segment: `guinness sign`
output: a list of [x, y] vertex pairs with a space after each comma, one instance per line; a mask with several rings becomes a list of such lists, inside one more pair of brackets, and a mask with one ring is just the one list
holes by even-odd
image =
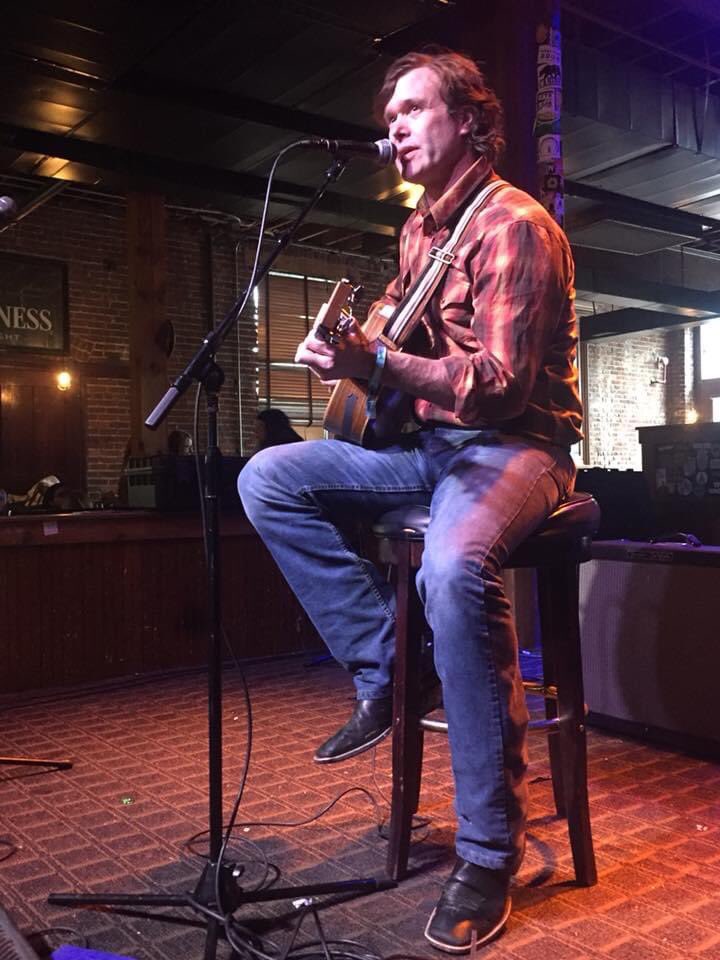
[[0, 254], [0, 348], [13, 348], [35, 351], [61, 353], [67, 350], [67, 321], [66, 265], [62, 262], [49, 259]]

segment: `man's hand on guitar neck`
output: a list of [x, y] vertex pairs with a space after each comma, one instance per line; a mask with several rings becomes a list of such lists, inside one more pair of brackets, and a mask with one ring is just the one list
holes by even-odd
[[360, 379], [367, 380], [371, 375], [375, 362], [374, 350], [356, 321], [352, 320], [337, 343], [329, 343], [317, 336], [315, 330], [322, 319], [324, 307], [320, 310], [315, 326], [297, 348], [294, 362], [306, 365], [321, 380], [325, 382], [346, 379]]

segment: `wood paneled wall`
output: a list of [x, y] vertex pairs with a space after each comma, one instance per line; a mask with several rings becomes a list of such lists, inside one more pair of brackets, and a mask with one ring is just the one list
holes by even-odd
[[76, 385], [66, 393], [58, 390], [53, 375], [56, 371], [36, 369], [16, 369], [0, 363], [0, 487], [13, 494], [22, 494], [45, 475], [56, 474], [66, 486], [80, 490], [84, 489], [85, 433], [84, 400], [81, 388]]
[[[197, 516], [127, 513], [94, 513], [6, 518], [0, 521], [0, 622], [3, 636], [0, 646], [0, 682], [3, 693], [40, 689], [204, 663], [206, 659], [206, 585], [203, 549]], [[269, 656], [320, 648], [320, 640], [288, 588], [263, 544], [243, 517], [223, 517], [222, 558], [223, 623], [235, 653], [240, 658]]]

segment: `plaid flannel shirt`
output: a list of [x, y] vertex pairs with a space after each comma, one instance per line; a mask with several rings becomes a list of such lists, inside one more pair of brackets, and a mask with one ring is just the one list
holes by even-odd
[[[438, 360], [432, 375], [450, 384], [455, 400], [453, 409], [444, 409], [419, 396], [414, 405], [417, 420], [471, 428], [492, 428], [569, 447], [581, 437], [581, 411], [575, 363], [577, 325], [574, 308], [574, 265], [566, 235], [540, 204], [524, 192], [508, 185], [497, 191], [471, 221], [442, 282], [422, 320], [426, 343], [413, 351]], [[481, 158], [431, 207], [423, 198], [404, 226], [400, 236], [399, 275], [389, 284], [383, 297], [370, 308], [388, 314], [402, 299], [426, 263], [429, 250], [446, 242], [465, 204], [494, 175]]]

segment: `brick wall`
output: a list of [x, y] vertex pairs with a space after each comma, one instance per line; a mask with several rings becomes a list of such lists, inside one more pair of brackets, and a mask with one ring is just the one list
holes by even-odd
[[667, 332], [666, 337], [666, 354], [669, 358], [666, 406], [666, 423], [684, 423], [689, 410], [695, 407], [694, 378], [695, 345], [693, 328], [687, 327]]
[[[47, 373], [71, 364], [77, 374], [86, 414], [87, 489], [91, 497], [116, 490], [130, 433], [129, 324], [126, 216], [124, 202], [85, 198], [74, 194], [60, 194], [0, 235], [0, 251], [60, 259], [68, 268], [69, 353], [63, 357], [15, 352], [0, 346], [0, 367], [15, 369], [22, 367]], [[237, 243], [232, 220], [210, 223], [195, 213], [169, 209], [167, 223], [167, 265], [166, 316], [173, 324], [176, 345], [168, 362], [168, 374], [172, 380], [194, 355], [207, 331], [224, 316], [248, 280], [254, 247]], [[255, 435], [257, 355], [252, 351], [257, 339], [253, 322], [245, 316], [230, 334], [217, 357], [226, 377], [220, 398], [219, 443], [224, 454], [252, 453]], [[392, 274], [392, 265], [342, 255], [308, 251], [299, 255], [291, 249], [276, 262], [276, 269], [334, 278], [347, 275], [366, 286], [365, 306], [376, 297]], [[191, 387], [168, 415], [167, 430], [182, 429], [192, 433], [195, 389]], [[201, 399], [200, 449], [205, 439], [205, 403]]]
[[[586, 411], [587, 461], [592, 467], [641, 470], [641, 452], [636, 427], [685, 422], [685, 412], [692, 402], [692, 331], [681, 330], [655, 331], [591, 341], [587, 345], [587, 365], [586, 370], [588, 402]], [[655, 359], [660, 356], [668, 357], [665, 385], [653, 381], [663, 378]]]
[[[14, 368], [23, 367], [45, 370], [57, 370], [71, 361], [80, 381], [75, 388], [83, 392], [86, 411], [87, 487], [93, 496], [106, 489], [116, 489], [124, 447], [129, 434], [128, 309], [128, 289], [124, 210], [119, 207], [58, 197], [0, 235], [0, 250], [62, 260], [67, 264], [70, 339], [68, 356], [63, 357], [14, 353], [6, 348], [0, 348], [0, 364]], [[96, 364], [113, 361], [118, 370], [116, 376], [84, 377], [83, 364]]]

